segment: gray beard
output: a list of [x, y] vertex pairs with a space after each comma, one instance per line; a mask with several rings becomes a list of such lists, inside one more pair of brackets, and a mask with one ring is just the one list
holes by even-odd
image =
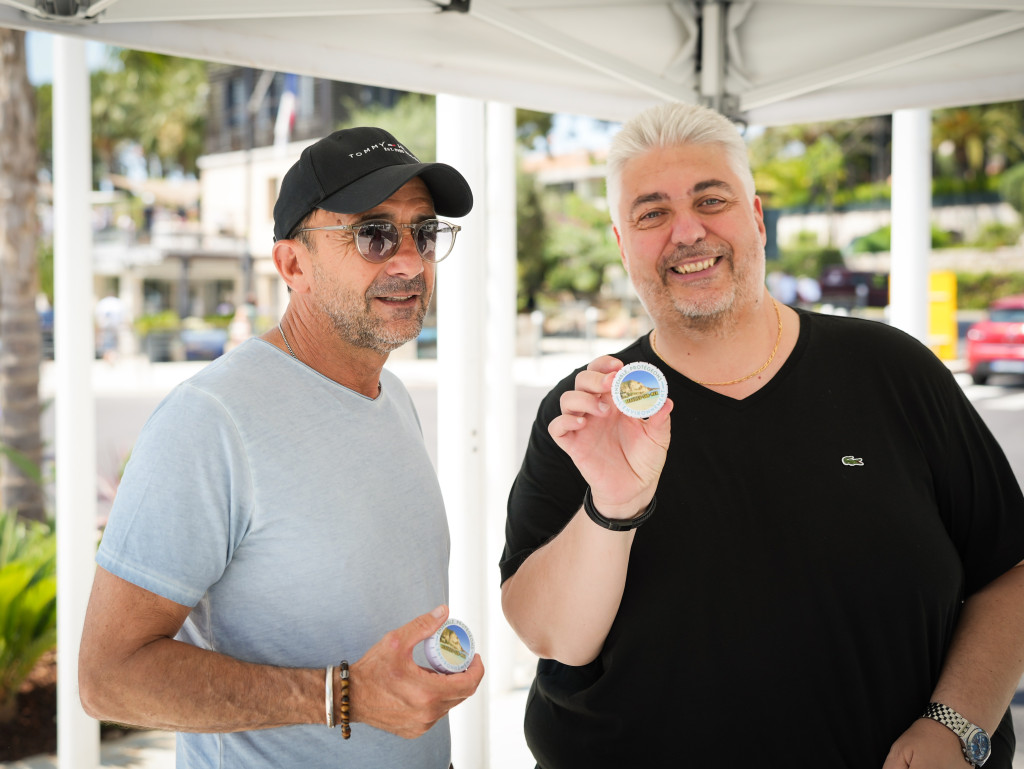
[[[363, 313], [351, 314], [342, 312], [322, 298], [318, 302], [322, 310], [342, 340], [354, 346], [386, 355], [419, 336], [431, 297], [426, 292], [426, 281], [420, 275], [411, 280], [387, 279], [376, 282], [369, 288], [364, 296]], [[419, 292], [419, 301], [405, 321], [414, 323], [412, 328], [406, 326], [403, 330], [390, 329], [388, 323], [372, 316], [372, 306], [375, 298], [403, 291]]]

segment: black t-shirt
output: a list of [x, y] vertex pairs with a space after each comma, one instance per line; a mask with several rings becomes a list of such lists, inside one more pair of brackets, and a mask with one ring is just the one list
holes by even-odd
[[[697, 385], [656, 358], [646, 336], [615, 355], [623, 361], [648, 360], [663, 369], [674, 404], [670, 449], [657, 492], [657, 511], [635, 534], [621, 606], [598, 658], [581, 668], [541, 659], [527, 706], [526, 739], [542, 769], [638, 766], [763, 766], [880, 768], [893, 741], [923, 712], [937, 679], [963, 599], [1024, 559], [1024, 498], [999, 446], [947, 370], [926, 347], [884, 324], [801, 312], [799, 343], [776, 376], [755, 394], [738, 401]], [[546, 427], [559, 412], [559, 395], [573, 386], [574, 374], [557, 385], [541, 404], [522, 467], [511, 491], [501, 574], [507, 580], [533, 551], [557, 534], [579, 508], [586, 485], [570, 459], [550, 438]], [[1013, 731], [996, 736], [991, 766], [1011, 767]]]

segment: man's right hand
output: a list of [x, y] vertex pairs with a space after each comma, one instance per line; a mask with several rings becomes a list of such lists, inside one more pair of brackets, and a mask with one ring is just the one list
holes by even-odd
[[563, 393], [560, 401], [562, 413], [549, 424], [549, 432], [557, 445], [569, 455], [589, 485], [595, 506], [604, 517], [622, 519], [634, 517], [646, 507], [653, 496], [665, 462], [670, 439], [670, 415], [673, 405], [671, 400], [656, 414], [645, 420], [626, 416], [615, 407], [611, 394], [611, 386], [616, 374], [623, 366], [622, 362], [610, 356], [602, 356], [577, 375], [574, 390]]
[[[350, 666], [350, 721], [368, 724], [404, 738], [415, 738], [425, 733], [450, 710], [475, 692], [484, 674], [484, 669], [480, 656], [475, 655], [468, 669], [461, 673], [446, 675], [422, 668], [413, 661], [413, 648], [439, 629], [448, 615], [448, 607], [441, 605], [431, 612], [417, 617], [405, 625], [386, 634], [358, 661]], [[336, 686], [335, 697], [340, 696]]]

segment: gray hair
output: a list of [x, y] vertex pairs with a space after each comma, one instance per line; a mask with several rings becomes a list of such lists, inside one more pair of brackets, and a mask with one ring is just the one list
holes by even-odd
[[630, 160], [653, 149], [690, 144], [717, 144], [722, 147], [730, 164], [743, 183], [745, 192], [753, 199], [755, 191], [747, 147], [736, 125], [720, 113], [702, 106], [683, 103], [666, 103], [649, 108], [625, 123], [622, 128], [612, 139], [607, 163], [606, 182], [606, 194], [613, 225], [619, 226], [619, 206], [621, 195], [621, 178], [624, 166]]

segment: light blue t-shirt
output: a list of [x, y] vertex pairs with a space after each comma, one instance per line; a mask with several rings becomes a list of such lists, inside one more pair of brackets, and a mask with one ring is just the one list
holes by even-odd
[[[97, 557], [98, 565], [123, 579], [192, 609], [177, 638], [246, 661], [286, 667], [320, 667], [360, 659], [385, 633], [447, 601], [448, 528], [441, 494], [410, 396], [399, 380], [386, 369], [381, 374], [382, 393], [373, 400], [335, 383], [262, 340], [251, 339], [169, 393], [145, 425], [124, 474]], [[270, 767], [447, 768], [451, 757], [448, 718], [417, 740], [406, 740], [362, 724], [353, 724], [351, 740], [321, 724], [227, 734], [177, 734], [177, 767]]]

